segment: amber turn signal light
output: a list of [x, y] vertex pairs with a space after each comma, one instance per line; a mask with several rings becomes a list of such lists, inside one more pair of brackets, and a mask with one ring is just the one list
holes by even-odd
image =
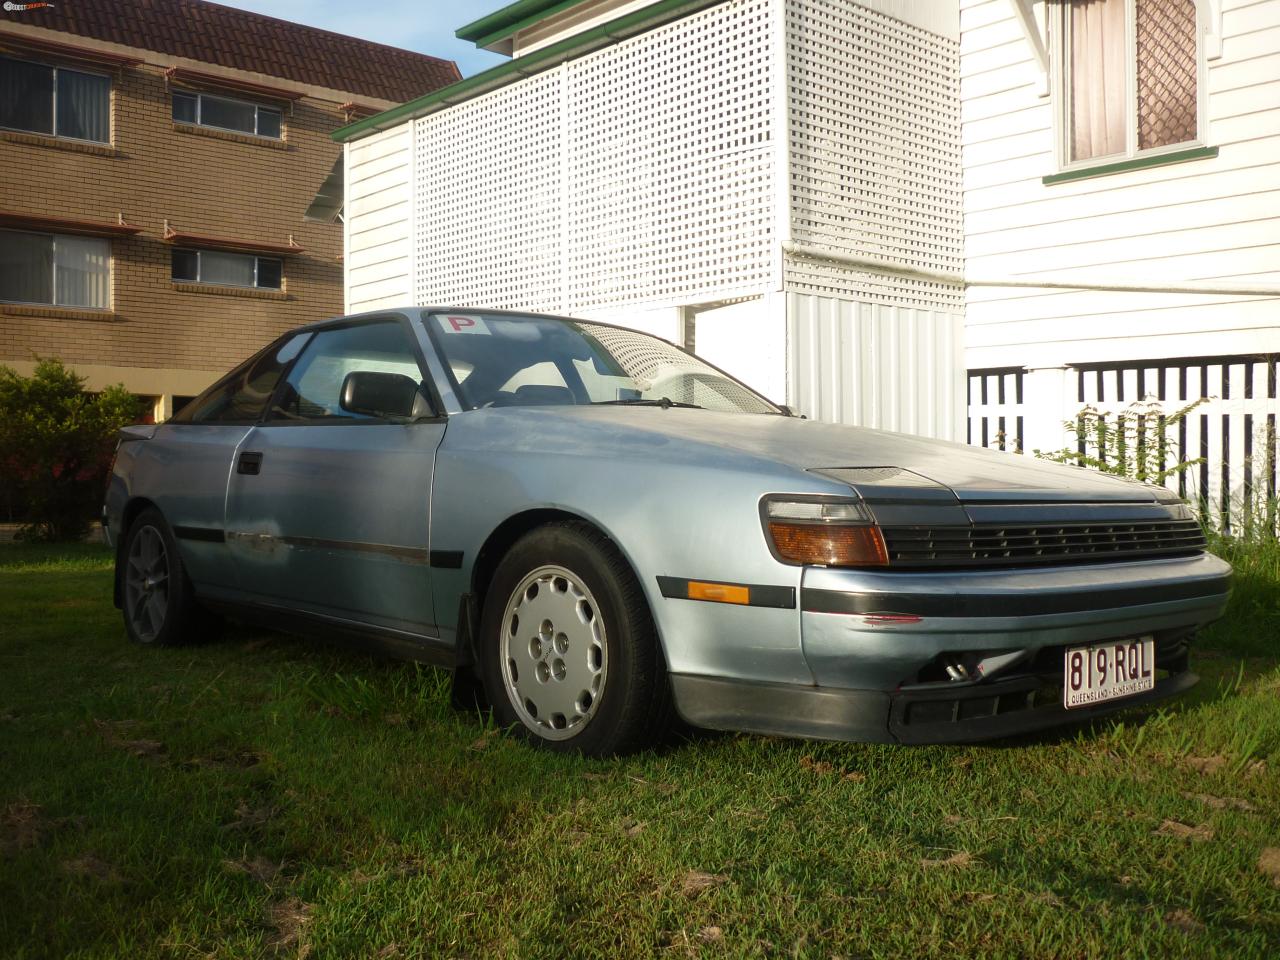
[[790, 523], [771, 521], [768, 528], [779, 556], [788, 562], [807, 565], [844, 566], [887, 566], [889, 561], [883, 538], [878, 527], [812, 523]]

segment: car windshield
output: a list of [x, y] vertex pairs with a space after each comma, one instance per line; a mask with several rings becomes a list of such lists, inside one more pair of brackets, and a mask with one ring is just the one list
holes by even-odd
[[454, 378], [461, 403], [468, 409], [496, 406], [597, 404], [687, 406], [719, 411], [758, 414], [779, 413], [778, 408], [742, 384], [690, 354], [661, 339], [626, 329], [592, 322], [548, 317], [482, 313], [426, 313], [422, 318]]

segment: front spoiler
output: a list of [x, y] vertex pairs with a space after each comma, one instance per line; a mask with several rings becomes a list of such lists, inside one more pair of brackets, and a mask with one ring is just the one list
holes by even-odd
[[1159, 679], [1151, 691], [1088, 707], [1067, 710], [1060, 703], [1032, 705], [1044, 682], [1033, 675], [1002, 681], [937, 685], [935, 689], [890, 692], [779, 684], [675, 674], [670, 676], [678, 713], [696, 727], [811, 739], [910, 744], [968, 743], [1033, 733], [1056, 727], [1086, 722], [1111, 713], [1142, 706], [1183, 693], [1199, 682], [1197, 675], [1186, 669]]

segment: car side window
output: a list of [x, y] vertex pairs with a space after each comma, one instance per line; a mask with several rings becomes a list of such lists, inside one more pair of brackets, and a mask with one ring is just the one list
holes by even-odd
[[302, 333], [289, 336], [273, 344], [238, 367], [187, 405], [171, 419], [171, 423], [217, 424], [252, 423], [260, 419], [283, 371], [305, 345], [311, 334]]
[[413, 340], [406, 326], [397, 320], [371, 322], [319, 331], [302, 354], [279, 391], [268, 418], [272, 421], [350, 421], [373, 420], [377, 418], [342, 409], [340, 401], [344, 380], [352, 372], [394, 373], [409, 377], [419, 385], [423, 380]]

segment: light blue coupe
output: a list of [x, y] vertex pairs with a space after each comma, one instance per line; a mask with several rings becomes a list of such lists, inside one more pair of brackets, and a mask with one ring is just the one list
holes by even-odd
[[479, 680], [500, 722], [553, 749], [603, 756], [651, 744], [678, 716], [694, 726], [809, 737], [911, 743], [974, 740], [1036, 730], [1165, 697], [1192, 686], [1188, 649], [1195, 630], [1222, 614], [1229, 590], [1230, 567], [1210, 554], [1190, 508], [1165, 490], [967, 446], [803, 420], [665, 340], [606, 324], [546, 316], [423, 307], [342, 318], [295, 329], [237, 368], [163, 425], [127, 428], [118, 449], [103, 519], [117, 552], [116, 599], [133, 640], [165, 646], [192, 638], [211, 608], [293, 629], [345, 631]]

